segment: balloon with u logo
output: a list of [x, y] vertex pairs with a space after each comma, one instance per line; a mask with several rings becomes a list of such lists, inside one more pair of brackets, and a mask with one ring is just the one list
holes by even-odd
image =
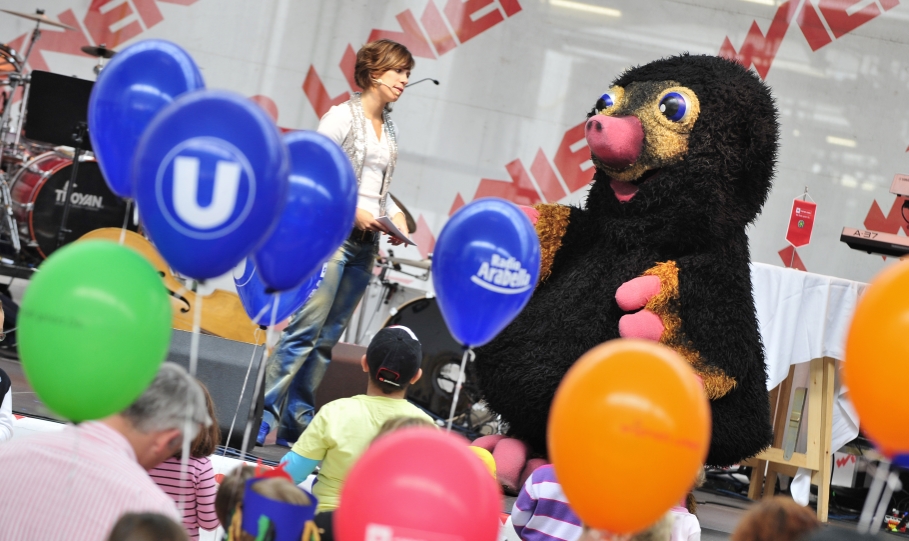
[[204, 83], [200, 72], [190, 55], [176, 44], [162, 40], [153, 39], [139, 42], [126, 48], [115, 56], [100, 74], [90, 96], [88, 118], [90, 139], [104, 177], [112, 191], [122, 197], [133, 197], [132, 163], [139, 139], [156, 114], [182, 94], [204, 88]]
[[144, 227], [162, 255], [177, 272], [194, 279], [203, 280], [227, 273], [245, 257], [259, 247], [277, 223], [287, 197], [289, 162], [288, 153], [272, 120], [256, 105], [244, 97], [227, 91], [204, 90], [182, 96], [158, 114], [140, 140], [134, 165], [136, 199]]
[[488, 343], [517, 316], [529, 300], [538, 280], [541, 255], [538, 237], [531, 222], [516, 205], [499, 198], [483, 198], [466, 205], [453, 215], [441, 232], [436, 243], [432, 264], [433, 282], [443, 317], [453, 336], [464, 346], [476, 347]]

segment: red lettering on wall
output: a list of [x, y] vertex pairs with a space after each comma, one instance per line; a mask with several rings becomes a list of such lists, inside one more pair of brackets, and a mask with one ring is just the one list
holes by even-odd
[[458, 193], [449, 211], [448, 215], [451, 216], [461, 208], [465, 205], [464, 199], [462, 197], [460, 193]]
[[83, 20], [85, 27], [96, 44], [106, 44], [108, 48], [113, 48], [144, 32], [137, 18], [125, 26], [115, 31], [110, 30], [114, 25], [128, 19], [135, 14], [129, 3], [125, 1], [103, 13], [101, 7], [107, 7], [112, 3], [105, 0], [93, 0]]
[[898, 195], [895, 199], [888, 214], [884, 215], [877, 201], [873, 201], [870, 209], [864, 221], [864, 227], [869, 230], [893, 234], [897, 234], [901, 228], [909, 236], [909, 225], [904, 218], [902, 214], [902, 205], [907, 198]]
[[485, 197], [499, 197], [523, 205], [531, 205], [541, 202], [540, 198], [525, 168], [519, 160], [514, 160], [505, 166], [505, 167], [513, 181], [505, 181], [482, 178], [473, 199]]
[[552, 202], [557, 201], [566, 195], [565, 191], [560, 184], [555, 172], [549, 162], [542, 149], [539, 149], [535, 157], [530, 170], [546, 200]]
[[594, 172], [594, 166], [585, 170], [581, 169], [581, 165], [590, 159], [590, 152], [586, 144], [575, 152], [571, 152], [571, 146], [585, 139], [586, 120], [566, 131], [553, 161], [568, 188], [572, 193], [583, 188], [591, 182]]
[[356, 63], [356, 53], [351, 45], [348, 45], [343, 56], [339, 66], [347, 81], [353, 91], [358, 91], [362, 90], [356, 82], [354, 75]]
[[457, 47], [457, 43], [447, 27], [442, 16], [434, 2], [430, 1], [427, 4], [423, 14], [421, 17], [421, 21], [436, 51], [440, 56]]
[[853, 5], [858, 3], [863, 0], [820, 0], [818, 3], [818, 8], [823, 15], [835, 37], [839, 38], [865, 23], [876, 17], [881, 13], [877, 5], [873, 3], [869, 3], [859, 10], [851, 15], [847, 15], [847, 9]]
[[[794, 17], [813, 52], [841, 37], [881, 14], [876, 4], [869, 3], [850, 16], [847, 12], [848, 8], [858, 3], [859, 0], [819, 0], [820, 15], [811, 2], [807, 0], [801, 3], [792, 0], [788, 0], [778, 7], [766, 36], [761, 31], [756, 22], [752, 23], [741, 48], [737, 52], [727, 36], [720, 48], [719, 55], [736, 61], [747, 67], [754, 65], [756, 71], [762, 78], [766, 78], [781, 42]], [[899, 0], [880, 0], [884, 11], [889, 10], [899, 4]], [[833, 37], [830, 36], [822, 21], [821, 14], [833, 33]]]
[[132, 0], [146, 28], [150, 28], [163, 21], [164, 17], [157, 5], [156, 0]]
[[497, 8], [476, 20], [472, 20], [472, 15], [492, 4], [494, 0], [449, 0], [444, 7], [444, 11], [461, 44], [473, 38], [504, 20], [503, 16]]
[[806, 2], [797, 19], [798, 24], [812, 51], [815, 51], [830, 43], [833, 39], [825, 28], [820, 16], [812, 4]]
[[308, 71], [302, 87], [304, 93], [313, 107], [317, 116], [321, 118], [332, 106], [342, 103], [350, 98], [350, 93], [346, 91], [334, 98], [330, 97], [321, 79], [318, 75], [314, 67], [311, 66]]
[[754, 20], [741, 47], [737, 53], [727, 36], [720, 49], [719, 56], [734, 60], [747, 67], [753, 64], [760, 77], [765, 78], [780, 45], [794, 15], [793, 11], [797, 8], [797, 4], [787, 0], [778, 8], [765, 37]]
[[423, 258], [427, 258], [434, 249], [436, 239], [431, 230], [423, 215], [421, 213], [417, 220], [417, 229], [412, 236], [413, 240], [417, 243], [417, 248]]
[[407, 47], [413, 56], [427, 58], [435, 58], [435, 55], [411, 11], [409, 9], [398, 14], [396, 18], [401, 26], [403, 32], [373, 29], [370, 34], [367, 41], [371, 42], [378, 39], [389, 39], [397, 42]]
[[510, 17], [514, 15], [522, 10], [522, 8], [517, 0], [499, 0], [499, 3], [504, 11], [506, 16]]
[[191, 5], [197, 2], [199, 0], [156, 0], [163, 3], [169, 3], [181, 5], [186, 6]]

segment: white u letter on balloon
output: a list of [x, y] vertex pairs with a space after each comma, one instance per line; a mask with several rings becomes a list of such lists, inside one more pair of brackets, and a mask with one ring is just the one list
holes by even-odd
[[212, 200], [208, 206], [202, 207], [198, 204], [199, 158], [180, 156], [174, 160], [173, 197], [174, 209], [177, 215], [190, 226], [200, 229], [212, 229], [226, 222], [230, 217], [235, 208], [240, 180], [241, 167], [238, 163], [226, 161], [218, 161], [216, 167]]

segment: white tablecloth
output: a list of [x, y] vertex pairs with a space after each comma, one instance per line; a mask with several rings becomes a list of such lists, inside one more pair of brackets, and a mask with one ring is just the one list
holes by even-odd
[[[774, 388], [787, 377], [790, 366], [797, 364], [793, 388], [807, 386], [808, 374], [807, 363], [815, 358], [830, 357], [838, 360], [837, 365], [843, 360], [847, 332], [858, 299], [867, 284], [759, 263], [751, 263], [752, 279], [755, 302], [768, 370], [768, 389]], [[831, 453], [858, 435], [858, 418], [846, 395], [846, 390], [840, 383], [838, 369], [835, 383], [836, 401], [833, 408]], [[807, 505], [810, 481], [810, 472], [801, 468], [791, 486], [792, 497], [803, 505]], [[807, 423], [802, 423], [797, 450], [803, 451]]]

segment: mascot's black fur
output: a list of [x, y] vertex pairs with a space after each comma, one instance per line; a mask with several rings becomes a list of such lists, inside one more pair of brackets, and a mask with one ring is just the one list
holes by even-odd
[[[685, 54], [630, 69], [615, 79], [609, 96], [602, 97], [589, 115], [587, 130], [596, 172], [584, 208], [539, 204], [537, 225], [544, 256], [541, 280], [531, 300], [517, 319], [491, 343], [477, 351], [477, 375], [487, 403], [509, 423], [511, 436], [526, 441], [536, 453], [545, 454], [547, 422], [551, 400], [564, 374], [581, 355], [599, 343], [620, 337], [620, 318], [632, 312], [621, 309], [616, 299], [618, 287], [642, 275], [658, 276], [662, 296], [650, 298], [645, 308], [659, 316], [665, 329], [658, 339], [681, 353], [704, 379], [713, 414], [713, 433], [707, 464], [728, 465], [755, 455], [772, 440], [763, 350], [752, 295], [746, 227], [757, 217], [770, 189], [777, 152], [778, 131], [777, 112], [769, 90], [755, 74], [723, 58]], [[601, 131], [596, 118], [626, 122], [643, 134], [637, 154], [609, 148], [598, 155], [589, 130]], [[686, 116], [675, 124], [681, 106]], [[631, 199], [618, 196], [634, 191]]]

